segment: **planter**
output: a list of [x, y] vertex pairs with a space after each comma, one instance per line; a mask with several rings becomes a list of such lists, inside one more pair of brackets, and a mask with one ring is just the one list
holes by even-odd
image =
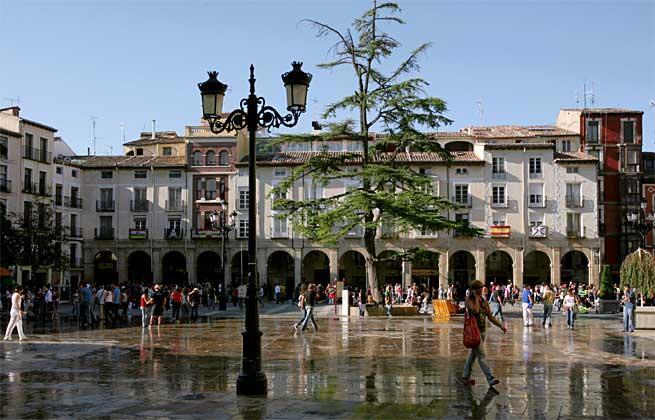
[[599, 305], [598, 312], [602, 314], [617, 313], [620, 311], [619, 302], [615, 299], [608, 299], [610, 300], [603, 299], [599, 299]]
[[635, 310], [635, 329], [655, 329], [655, 307], [652, 306], [646, 307], [637, 306]]

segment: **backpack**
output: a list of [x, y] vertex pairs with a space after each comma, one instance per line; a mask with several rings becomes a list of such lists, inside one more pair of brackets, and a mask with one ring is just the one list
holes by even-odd
[[479, 346], [481, 342], [481, 337], [477, 321], [474, 317], [469, 314], [467, 309], [465, 313], [464, 327], [463, 334], [463, 343], [466, 348], [475, 348]]

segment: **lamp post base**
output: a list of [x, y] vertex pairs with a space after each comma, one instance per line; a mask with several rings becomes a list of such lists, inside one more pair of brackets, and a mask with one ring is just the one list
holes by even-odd
[[237, 395], [258, 396], [265, 396], [267, 393], [267, 378], [263, 372], [255, 372], [249, 373], [245, 372], [241, 372], [237, 378], [236, 389]]

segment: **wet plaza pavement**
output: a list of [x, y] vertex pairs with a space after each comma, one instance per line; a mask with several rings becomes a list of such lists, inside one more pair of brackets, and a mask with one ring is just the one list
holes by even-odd
[[263, 367], [269, 382], [268, 398], [235, 397], [235, 385], [240, 363], [242, 319], [227, 319], [192, 325], [167, 325], [154, 329], [128, 328], [32, 335], [28, 343], [0, 342], [0, 418], [19, 418], [77, 417], [82, 418], [267, 418], [292, 419], [327, 418], [546, 418], [653, 418], [655, 414], [655, 334], [647, 332], [624, 336], [618, 317], [580, 318], [575, 331], [567, 331], [563, 317], [557, 316], [554, 329], [524, 329], [519, 318], [510, 318], [507, 336], [491, 325], [486, 344], [487, 359], [500, 382], [495, 392], [489, 390], [477, 365], [472, 372], [477, 384], [469, 389], [458, 384], [467, 351], [462, 345], [462, 318], [440, 324], [427, 317], [382, 319], [372, 318], [352, 318], [348, 321], [327, 318], [318, 320], [320, 331], [294, 335], [291, 319], [263, 318], [261, 324], [263, 335]]

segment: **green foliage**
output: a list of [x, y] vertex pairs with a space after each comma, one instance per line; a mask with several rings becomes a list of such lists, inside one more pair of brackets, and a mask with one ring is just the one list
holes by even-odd
[[599, 295], [600, 299], [608, 300], [612, 300], [616, 298], [615, 292], [614, 288], [612, 284], [612, 280], [611, 269], [609, 265], [604, 265], [602, 270], [600, 282], [600, 288]]
[[621, 266], [620, 274], [622, 287], [629, 286], [642, 292], [648, 291], [651, 288], [655, 288], [655, 256], [640, 248], [626, 257]]
[[[393, 227], [397, 233], [421, 229], [435, 231], [458, 229], [473, 236], [480, 234], [479, 230], [448, 218], [448, 211], [459, 207], [434, 193], [433, 179], [399, 159], [406, 151], [435, 153], [448, 165], [452, 157], [424, 132], [453, 122], [443, 115], [448, 110], [445, 101], [427, 94], [428, 82], [412, 74], [420, 71], [419, 59], [429, 47], [428, 43], [420, 45], [399, 62], [394, 56], [401, 43], [384, 30], [387, 25], [405, 23], [396, 15], [401, 11], [396, 3], [379, 3], [373, 0], [373, 6], [354, 21], [351, 28], [344, 30], [310, 19], [303, 21], [316, 29], [319, 37], [330, 36], [337, 40], [330, 50], [332, 60], [318, 66], [325, 69], [348, 68], [353, 76], [355, 93], [327, 105], [322, 118], [335, 118], [342, 112], [354, 112], [359, 119], [331, 124], [325, 132], [317, 135], [283, 136], [275, 143], [311, 142], [315, 149], [321, 150], [320, 141], [347, 139], [361, 144], [361, 151], [348, 153], [319, 153], [300, 166], [296, 167], [288, 177], [274, 188], [272, 194], [279, 197], [303, 183], [324, 186], [335, 180], [343, 181], [347, 187], [345, 192], [334, 197], [301, 200], [275, 199], [274, 208], [289, 215], [296, 231], [311, 240], [333, 245], [353, 229], [362, 229], [367, 253], [370, 287], [376, 289], [374, 262], [376, 258], [375, 241], [379, 227]], [[385, 136], [373, 142], [369, 132], [375, 125]]]
[[3, 210], [0, 214], [0, 267], [6, 268], [15, 265], [18, 260], [18, 246], [16, 229], [7, 215]]

